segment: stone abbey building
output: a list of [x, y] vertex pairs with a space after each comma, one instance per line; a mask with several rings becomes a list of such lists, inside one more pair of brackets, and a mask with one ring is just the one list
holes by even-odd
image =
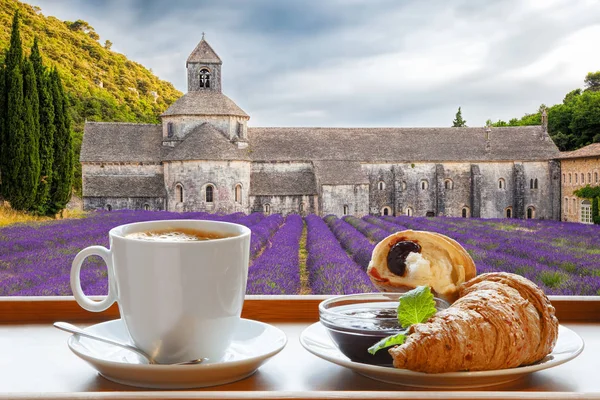
[[188, 91], [162, 114], [162, 124], [102, 123], [86, 122], [81, 153], [84, 209], [141, 209], [179, 211], [294, 213], [376, 215], [455, 216], [493, 218], [503, 217], [561, 219], [561, 175], [558, 150], [548, 135], [545, 122], [540, 126], [492, 128], [488, 127], [442, 128], [264, 128], [247, 126], [250, 116], [222, 93], [221, 59], [203, 38], [187, 60]]

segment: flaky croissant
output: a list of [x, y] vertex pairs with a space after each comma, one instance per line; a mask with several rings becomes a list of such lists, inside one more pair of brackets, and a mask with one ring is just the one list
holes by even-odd
[[527, 279], [515, 274], [499, 272], [482, 274], [461, 285], [460, 290], [460, 298], [447, 309], [440, 311], [425, 323], [412, 325], [405, 343], [388, 350], [394, 359], [394, 367], [429, 373], [506, 369], [534, 363], [542, 359], [553, 350], [558, 334], [558, 321], [555, 315], [555, 310], [547, 297], [539, 287]]

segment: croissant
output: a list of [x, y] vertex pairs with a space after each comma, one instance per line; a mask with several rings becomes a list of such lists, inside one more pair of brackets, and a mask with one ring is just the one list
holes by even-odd
[[531, 281], [516, 274], [499, 272], [482, 274], [461, 285], [459, 291], [459, 299], [448, 308], [440, 311], [425, 323], [412, 325], [409, 329], [405, 343], [389, 350], [396, 368], [400, 368], [429, 373], [506, 369], [534, 363], [542, 359], [551, 352], [555, 345], [558, 333], [558, 321], [555, 315], [555, 309], [541, 289]]

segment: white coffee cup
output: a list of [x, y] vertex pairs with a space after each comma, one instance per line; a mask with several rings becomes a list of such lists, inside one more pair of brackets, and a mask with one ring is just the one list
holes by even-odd
[[[199, 220], [166, 220], [135, 223], [115, 227], [109, 232], [110, 250], [100, 246], [91, 246], [79, 252], [72, 263], [70, 281], [74, 296], [79, 305], [89, 311], [99, 312], [105, 310], [117, 300], [120, 312], [134, 345], [153, 357], [160, 363], [173, 363], [202, 358], [217, 361], [223, 357], [240, 319], [247, 282], [249, 260], [250, 228], [233, 223]], [[108, 296], [100, 301], [93, 301], [83, 293], [80, 281], [80, 270], [84, 259], [93, 255], [100, 256], [108, 266]], [[176, 242], [162, 241], [148, 241], [125, 236], [131, 233], [180, 228], [198, 230], [233, 236], [203, 241]]]

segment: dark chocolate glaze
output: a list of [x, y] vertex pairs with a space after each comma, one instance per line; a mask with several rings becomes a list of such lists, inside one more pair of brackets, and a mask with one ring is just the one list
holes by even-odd
[[389, 270], [396, 275], [400, 276], [404, 276], [406, 269], [406, 259], [410, 252], [421, 253], [421, 246], [417, 243], [410, 241], [399, 241], [391, 247], [387, 257], [387, 262]]

